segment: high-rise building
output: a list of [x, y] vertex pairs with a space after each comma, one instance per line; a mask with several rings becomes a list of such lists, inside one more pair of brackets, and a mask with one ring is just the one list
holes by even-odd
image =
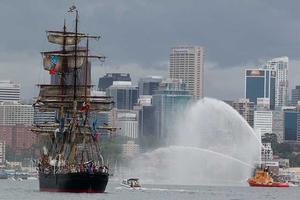
[[255, 131], [259, 131], [261, 135], [263, 135], [267, 133], [271, 134], [275, 134], [277, 137], [277, 141], [282, 144], [284, 137], [284, 116], [282, 111], [266, 110], [257, 110], [255, 111], [254, 112], [254, 126], [253, 126]]
[[269, 60], [264, 67], [264, 69], [268, 69], [276, 71], [276, 77], [275, 96], [275, 107], [277, 108], [281, 108], [282, 106], [286, 106], [288, 102], [288, 64], [289, 60], [288, 57], [284, 56], [286, 57], [280, 57]]
[[11, 101], [20, 101], [20, 84], [15, 83], [11, 81], [0, 81], [0, 102]]
[[180, 46], [171, 48], [170, 58], [169, 77], [172, 79], [181, 79], [186, 86], [186, 88], [190, 93], [193, 97], [198, 99], [204, 96], [203, 90], [204, 86], [203, 87], [204, 79], [204, 51], [203, 47], [195, 46]]
[[293, 108], [288, 108], [284, 109], [284, 140], [287, 141], [299, 142], [300, 140], [300, 111], [299, 107], [295, 107]]
[[136, 111], [130, 110], [118, 110], [117, 113], [117, 119], [116, 123], [118, 128], [117, 133], [119, 135], [127, 137], [133, 139], [137, 139], [138, 137], [138, 115]]
[[254, 108], [254, 103], [249, 101], [249, 99], [238, 99], [237, 101], [233, 101], [231, 104], [234, 109], [238, 111], [240, 115], [242, 115], [247, 122], [248, 122], [251, 127], [253, 127]]
[[106, 95], [109, 96], [113, 97], [114, 104], [117, 109], [132, 110], [134, 105], [136, 104], [138, 99], [139, 95], [138, 87], [131, 85], [133, 84], [129, 81], [114, 81], [112, 85], [106, 89]]
[[189, 91], [185, 90], [184, 85], [181, 80], [171, 79], [173, 80], [166, 80], [161, 83], [159, 88], [153, 96], [153, 105], [155, 108], [155, 117], [158, 136], [163, 143], [168, 143], [168, 139], [171, 134], [175, 132], [174, 128], [174, 124], [177, 116], [182, 114], [192, 100], [193, 96], [189, 94]]
[[[141, 150], [146, 151], [150, 149], [152, 149], [158, 144], [159, 138], [157, 132], [157, 125], [156, 123], [157, 121], [155, 117], [155, 108], [152, 104], [151, 98], [142, 98], [143, 100], [139, 99], [139, 101], [138, 106], [134, 106], [134, 110], [136, 110], [138, 114], [138, 124], [139, 142]], [[147, 96], [148, 97], [153, 97], [151, 96]], [[145, 97], [145, 96], [141, 96], [141, 97]]]
[[296, 86], [295, 89], [292, 89], [291, 101], [291, 105], [295, 106], [298, 105], [298, 101], [300, 101], [300, 86]]
[[151, 76], [152, 77], [141, 78], [139, 81], [139, 95], [153, 95], [156, 90], [158, 89], [159, 85], [162, 80], [162, 78], [161, 77]]
[[131, 81], [131, 78], [129, 73], [108, 73], [104, 76], [99, 78], [98, 86], [98, 90], [101, 91], [106, 91], [106, 89], [112, 85], [114, 81]]
[[269, 98], [270, 102], [270, 108], [273, 109], [275, 108], [275, 91], [276, 75], [276, 71], [272, 70], [264, 69], [246, 69], [245, 78], [245, 97], [251, 101], [249, 102], [254, 102], [255, 106], [257, 103], [257, 98]]

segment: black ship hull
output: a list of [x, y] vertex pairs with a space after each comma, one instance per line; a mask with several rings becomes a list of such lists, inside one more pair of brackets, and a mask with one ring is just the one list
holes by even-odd
[[104, 192], [108, 182], [109, 173], [102, 173], [102, 172], [91, 174], [87, 173], [83, 172], [85, 173], [77, 173], [55, 174], [49, 174], [39, 173], [39, 183], [40, 191], [53, 192], [63, 192], [84, 193], [102, 193]]

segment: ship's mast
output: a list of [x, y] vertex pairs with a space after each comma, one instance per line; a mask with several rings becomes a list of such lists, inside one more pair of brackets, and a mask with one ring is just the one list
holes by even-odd
[[88, 71], [88, 55], [89, 51], [88, 53], [89, 49], [89, 38], [87, 34], [86, 45], [86, 56], [85, 71], [85, 95], [84, 99], [85, 97], [85, 101], [87, 104], [87, 87]]
[[75, 53], [74, 58], [75, 62], [74, 65], [75, 63], [74, 70], [74, 93], [73, 100], [76, 101], [76, 91], [77, 87], [76, 89], [77, 81], [77, 49], [78, 33], [78, 11], [76, 8], [75, 13], [76, 11], [75, 24]]

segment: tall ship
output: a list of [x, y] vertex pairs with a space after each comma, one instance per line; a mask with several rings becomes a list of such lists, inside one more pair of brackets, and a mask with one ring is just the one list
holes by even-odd
[[109, 168], [105, 165], [105, 161], [101, 153], [101, 147], [98, 140], [101, 130], [105, 129], [109, 131], [115, 130], [107, 124], [97, 124], [96, 113], [112, 110], [113, 102], [111, 97], [96, 96], [91, 93], [92, 89], [91, 80], [91, 68], [90, 59], [100, 59], [102, 62], [105, 57], [102, 55], [92, 55], [89, 50], [89, 41], [94, 40], [99, 40], [100, 36], [94, 36], [84, 33], [78, 31], [78, 9], [73, 5], [68, 12], [75, 15], [75, 31], [68, 31], [65, 22], [62, 30], [56, 31], [47, 31], [47, 38], [50, 43], [60, 46], [60, 49], [53, 51], [41, 52], [43, 60], [43, 69], [49, 72], [51, 79], [51, 84], [39, 84], [39, 94], [33, 106], [41, 115], [44, 113], [55, 113], [55, 120], [51, 120], [40, 123], [33, 124], [32, 131], [38, 135], [39, 143], [41, 147], [41, 151], [37, 166], [39, 174], [39, 187], [40, 191], [56, 192], [97, 193], [102, 193], [105, 191], [109, 177]]

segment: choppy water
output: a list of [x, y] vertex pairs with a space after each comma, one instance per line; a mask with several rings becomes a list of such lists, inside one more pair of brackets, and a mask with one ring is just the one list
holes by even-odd
[[263, 188], [241, 187], [222, 187], [200, 186], [192, 186], [148, 185], [143, 185], [145, 189], [140, 191], [135, 191], [121, 187], [117, 182], [110, 182], [107, 188], [107, 192], [103, 194], [86, 194], [58, 193], [38, 192], [38, 181], [30, 180], [18, 182], [19, 181], [4, 180], [0, 180], [0, 200], [64, 200], [68, 199], [94, 200], [148, 200], [152, 199], [159, 200], [161, 199], [166, 200], [183, 200], [193, 199], [216, 200], [249, 200], [247, 199], [264, 200], [268, 199], [277, 200], [295, 200], [300, 198], [300, 187], [282, 188]]

